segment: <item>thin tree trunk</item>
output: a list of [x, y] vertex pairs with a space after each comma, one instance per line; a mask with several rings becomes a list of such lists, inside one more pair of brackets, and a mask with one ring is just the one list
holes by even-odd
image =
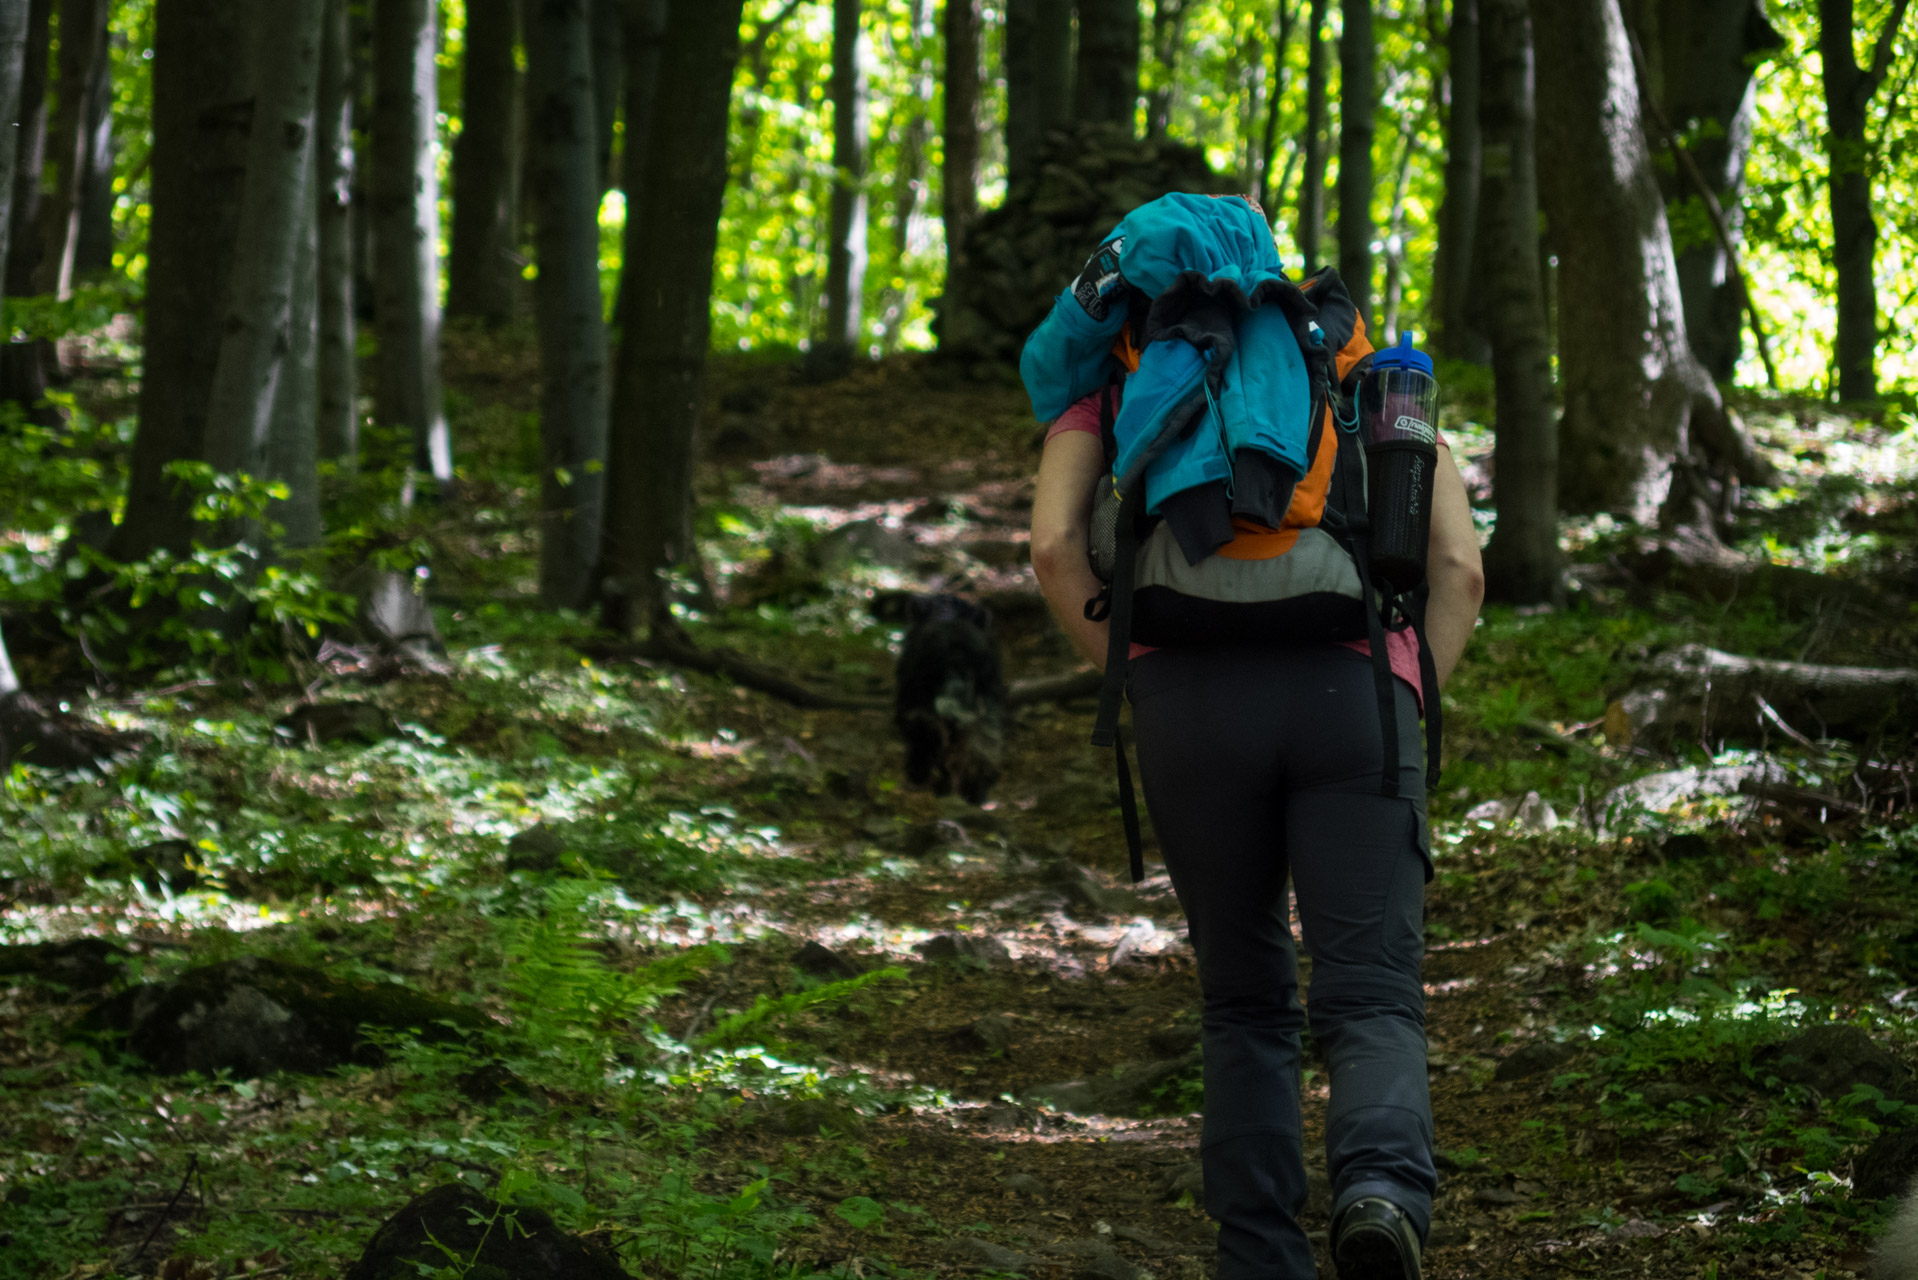
[[115, 141], [113, 131], [112, 37], [108, 35], [98, 43], [88, 98], [88, 117], [85, 123], [84, 167], [81, 179], [79, 223], [75, 248], [75, 279], [95, 278], [113, 269], [115, 189]]
[[628, 321], [622, 335], [614, 393], [600, 592], [607, 625], [622, 631], [671, 628], [661, 573], [694, 560], [690, 529], [692, 444], [699, 417], [710, 332], [713, 263], [727, 174], [728, 111], [743, 0], [669, 5], [644, 185], [638, 209], [628, 211], [626, 263], [646, 272], [645, 287], [628, 290]]
[[1079, 119], [1112, 124], [1131, 134], [1136, 132], [1139, 91], [1140, 31], [1138, 0], [1078, 0], [1078, 49], [1073, 98], [1073, 115]]
[[1267, 98], [1261, 146], [1262, 154], [1255, 197], [1267, 214], [1269, 222], [1275, 223], [1278, 215], [1277, 199], [1283, 198], [1286, 182], [1273, 183], [1271, 171], [1277, 156], [1280, 118], [1287, 81], [1287, 55], [1293, 31], [1303, 6], [1303, 0], [1275, 0], [1275, 29], [1272, 44], [1273, 72]]
[[1381, 319], [1381, 331], [1386, 342], [1396, 342], [1399, 330], [1399, 320], [1405, 272], [1404, 218], [1409, 191], [1416, 119], [1409, 111], [1402, 119], [1400, 130], [1400, 151], [1385, 239], [1386, 258], [1383, 313]]
[[321, 457], [347, 464], [357, 457], [359, 432], [356, 311], [353, 263], [353, 226], [361, 215], [353, 203], [355, 162], [353, 130], [355, 74], [350, 53], [349, 0], [327, 0], [323, 24], [316, 132], [317, 314], [318, 447]]
[[1304, 261], [1304, 274], [1309, 275], [1319, 267], [1325, 228], [1326, 175], [1328, 164], [1328, 74], [1325, 26], [1330, 0], [1310, 0], [1307, 33], [1308, 47], [1306, 121], [1303, 143], [1304, 169], [1298, 201], [1297, 244]]
[[1481, 144], [1479, 0], [1453, 0], [1448, 38], [1450, 103], [1447, 118], [1447, 147], [1443, 197], [1438, 218], [1438, 240], [1433, 271], [1434, 349], [1449, 357], [1483, 364], [1490, 360], [1478, 303], [1479, 285], [1484, 274], [1479, 268], [1475, 242], [1479, 224]]
[[1373, 148], [1376, 104], [1375, 59], [1370, 0], [1341, 0], [1342, 11], [1339, 168], [1339, 270], [1359, 316], [1371, 327], [1377, 320], [1373, 311], [1373, 222], [1371, 206], [1374, 180]]
[[[937, 83], [933, 59], [932, 0], [908, 0], [910, 42], [905, 46], [915, 70], [909, 81], [912, 90], [894, 101], [908, 119], [898, 130], [892, 205], [893, 260], [896, 278], [905, 279], [904, 264], [914, 242], [927, 170], [927, 151], [932, 135], [931, 105]], [[909, 279], [903, 286], [886, 285], [880, 342], [883, 353], [896, 351], [914, 289]]]
[[835, 180], [830, 205], [826, 298], [825, 345], [855, 351], [863, 349], [862, 308], [867, 259], [868, 201], [866, 187], [870, 125], [867, 116], [866, 41], [861, 20], [862, 0], [834, 0], [832, 100]]
[[53, 185], [45, 192], [39, 215], [40, 256], [34, 275], [34, 292], [65, 297], [71, 296], [81, 205], [81, 190], [86, 168], [90, 95], [94, 85], [97, 60], [103, 55], [108, 16], [107, 0], [60, 0], [58, 78], [49, 141]]
[[[207, 408], [205, 459], [217, 472], [267, 477], [270, 432], [282, 377], [291, 377], [289, 350], [303, 340], [293, 333], [297, 267], [311, 221], [314, 129], [319, 71], [320, 24], [323, 0], [283, 0], [271, 22], [261, 25], [257, 62], [258, 90], [253, 103], [244, 187], [230, 273], [229, 297], [222, 310], [221, 343]], [[309, 400], [317, 387], [300, 388]]]
[[[1179, 55], [1183, 44], [1188, 0], [1154, 0], [1152, 18], [1153, 51], [1160, 68], [1160, 83], [1147, 98], [1147, 137], [1156, 140], [1167, 136], [1176, 84]], [[1279, 8], [1284, 9], [1286, 0], [1281, 0]]]
[[1553, 414], [1543, 286], [1538, 271], [1539, 209], [1535, 163], [1534, 62], [1532, 31], [1525, 0], [1479, 0], [1482, 88], [1480, 101], [1483, 141], [1478, 240], [1486, 263], [1486, 323], [1491, 343], [1495, 390], [1494, 489], [1498, 524], [1484, 555], [1488, 595], [1518, 604], [1552, 601], [1560, 591], [1557, 429]]
[[979, 0], [944, 0], [944, 32], [946, 56], [943, 134], [942, 211], [946, 245], [948, 282], [955, 276], [963, 256], [966, 231], [977, 216], [980, 149], [979, 103], [981, 83], [981, 20]]
[[34, 292], [33, 283], [41, 248], [37, 233], [47, 141], [49, 72], [51, 57], [51, 24], [54, 0], [30, 0], [24, 57], [19, 96], [17, 161], [12, 183], [11, 218], [19, 233], [11, 237], [6, 265], [5, 292], [7, 296], [29, 296]]
[[[30, 21], [28, 0], [0, 0], [0, 122], [11, 122], [19, 118], [25, 58], [30, 47], [28, 36]], [[0, 262], [5, 262], [11, 237], [15, 167], [19, 161], [21, 129], [0, 127]], [[0, 634], [0, 702], [11, 700], [21, 692], [21, 683], [11, 663], [4, 637]], [[0, 767], [7, 765], [11, 750], [0, 740]]]
[[[1719, 207], [1727, 234], [1735, 251], [1742, 237], [1747, 161], [1752, 147], [1757, 67], [1783, 47], [1783, 39], [1752, 0], [1658, 0], [1638, 7], [1632, 24], [1650, 65], [1645, 90], [1664, 118], [1685, 134], [1684, 147]], [[1717, 382], [1731, 382], [1741, 352], [1744, 303], [1731, 254], [1709, 231], [1675, 245], [1688, 336], [1694, 353]], [[1660, 166], [1661, 185], [1669, 208], [1685, 207], [1696, 226], [1701, 199], [1684, 172]]]
[[447, 267], [447, 318], [475, 318], [495, 325], [510, 318], [513, 308], [513, 250], [517, 243], [516, 229], [509, 224], [509, 189], [512, 184], [511, 136], [520, 87], [515, 55], [519, 0], [469, 0], [467, 7], [461, 132], [454, 146], [452, 174], [453, 196], [451, 239]]
[[200, 529], [189, 513], [189, 497], [167, 469], [176, 461], [205, 459], [206, 421], [223, 336], [209, 318], [224, 315], [245, 177], [254, 85], [253, 7], [220, 0], [156, 0], [150, 221], [147, 254], [144, 366], [126, 509], [109, 549], [118, 560], [136, 560], [161, 547], [183, 553]]
[[1855, 26], [1852, 0], [1819, 0], [1820, 47], [1828, 123], [1828, 186], [1833, 238], [1833, 263], [1837, 278], [1837, 330], [1835, 346], [1839, 399], [1852, 403], [1876, 399], [1875, 354], [1879, 336], [1874, 272], [1877, 234], [1871, 194], [1872, 155], [1866, 132], [1870, 104], [1889, 69], [1896, 36], [1908, 7], [1907, 0], [1894, 0], [1868, 67], [1859, 67], [1854, 48]]
[[590, 0], [528, 0], [526, 30], [528, 111], [534, 164], [532, 185], [538, 272], [534, 292], [541, 351], [541, 528], [540, 589], [543, 602], [555, 607], [581, 607], [586, 600], [598, 544], [607, 427], [603, 309], [598, 267], [599, 181]]
[[[314, 197], [322, 165], [316, 146], [308, 148], [306, 195], [294, 211], [298, 224], [283, 369], [276, 389], [268, 433], [267, 475], [287, 486], [288, 498], [274, 503], [271, 514], [283, 527], [286, 546], [307, 547], [319, 542], [322, 532], [319, 486], [319, 277], [318, 273], [320, 201]], [[333, 0], [303, 0], [323, 11], [333, 6]]]
[[1639, 91], [1618, 0], [1534, 0], [1537, 47], [1540, 187], [1559, 264], [1557, 323], [1563, 396], [1561, 498], [1570, 510], [1625, 512], [1641, 522], [1653, 521], [1672, 494], [1676, 466], [1715, 452], [1718, 465], [1745, 465], [1729, 442], [1737, 436], [1714, 384], [1692, 354], [1686, 336], [1671, 237], [1643, 126]]
[[1037, 179], [1039, 156], [1049, 133], [1070, 118], [1072, 100], [1072, 0], [1006, 0], [1005, 69], [1007, 100], [1006, 142], [1008, 155], [1008, 186], [1022, 185]]
[[615, 140], [622, 97], [625, 59], [624, 42], [629, 19], [629, 0], [591, 0], [592, 14], [591, 71], [595, 126], [595, 150], [599, 191], [602, 196], [617, 183], [617, 165], [621, 162], [615, 155]]
[[438, 185], [434, 152], [437, 105], [437, 6], [434, 0], [379, 0], [374, 23], [375, 100], [372, 133], [372, 173], [379, 357], [375, 417], [385, 427], [411, 433], [413, 472], [432, 477], [443, 494], [450, 490], [453, 475], [450, 441], [441, 398], [437, 248], [439, 236]]

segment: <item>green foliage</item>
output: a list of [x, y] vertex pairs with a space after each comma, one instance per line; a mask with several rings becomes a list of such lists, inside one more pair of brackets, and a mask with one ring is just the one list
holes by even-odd
[[882, 982], [901, 980], [908, 976], [907, 971], [896, 967], [888, 967], [867, 972], [856, 977], [807, 988], [777, 996], [759, 995], [749, 1008], [722, 1019], [699, 1040], [703, 1046], [722, 1046], [736, 1043], [752, 1028], [792, 1016], [810, 1008], [842, 1002], [854, 994]]

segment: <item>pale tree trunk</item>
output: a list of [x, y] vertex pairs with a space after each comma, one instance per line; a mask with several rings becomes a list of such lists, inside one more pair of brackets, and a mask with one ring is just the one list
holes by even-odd
[[542, 601], [557, 608], [585, 605], [598, 545], [606, 438], [605, 341], [598, 263], [598, 180], [590, 0], [528, 0], [525, 26], [533, 204], [538, 271], [534, 291], [541, 355], [541, 431], [542, 453], [540, 588]]
[[[10, 123], [18, 119], [25, 58], [28, 46], [29, 6], [26, 0], [0, 0], [0, 123]], [[6, 259], [11, 236], [15, 168], [19, 160], [21, 132], [18, 128], [0, 128], [0, 263]], [[0, 703], [13, 701], [23, 688], [11, 663], [3, 635], [0, 635]], [[11, 755], [7, 743], [0, 739], [0, 767], [4, 767]]]
[[1373, 309], [1372, 199], [1374, 180], [1373, 148], [1376, 104], [1375, 61], [1370, 0], [1342, 0], [1343, 31], [1340, 43], [1341, 80], [1339, 97], [1340, 141], [1338, 247], [1340, 273], [1358, 314], [1370, 328], [1377, 322]]
[[[1147, 97], [1147, 137], [1156, 140], [1167, 136], [1176, 81], [1179, 56], [1184, 40], [1188, 0], [1154, 0], [1152, 19], [1152, 45], [1155, 58], [1160, 68], [1160, 85]], [[1281, 11], [1286, 6], [1281, 0]]]
[[98, 43], [87, 103], [88, 117], [85, 123], [84, 162], [80, 188], [81, 204], [75, 250], [74, 278], [93, 279], [113, 270], [115, 194], [113, 188], [116, 150], [113, 129], [112, 39], [110, 35]]
[[616, 185], [619, 160], [615, 155], [615, 141], [622, 98], [625, 57], [624, 42], [629, 22], [630, 0], [591, 0], [592, 43], [591, 52], [598, 188], [602, 196]]
[[835, 180], [830, 205], [824, 346], [855, 352], [863, 349], [862, 306], [867, 260], [868, 199], [866, 190], [869, 138], [866, 73], [868, 58], [862, 20], [862, 0], [833, 0], [833, 67], [830, 94], [832, 100]]
[[1535, 71], [1532, 30], [1525, 0], [1478, 0], [1481, 85], [1479, 107], [1483, 146], [1477, 241], [1485, 267], [1485, 314], [1495, 382], [1494, 490], [1498, 524], [1484, 555], [1488, 596], [1513, 603], [1548, 603], [1560, 594], [1557, 425], [1553, 419], [1549, 346], [1546, 337], [1544, 292], [1540, 271], [1534, 99]]
[[1008, 156], [1008, 186], [1022, 185], [1037, 179], [1039, 157], [1047, 135], [1070, 117], [1072, 98], [1072, 0], [1006, 0], [1006, 22], [1004, 54], [1007, 101], [1006, 141]]
[[520, 88], [515, 56], [519, 0], [468, 0], [463, 73], [462, 129], [454, 147], [452, 174], [453, 197], [451, 239], [447, 267], [447, 317], [499, 323], [510, 318], [513, 307], [514, 254], [518, 231], [508, 222], [513, 162], [511, 140]]
[[[311, 222], [314, 131], [319, 67], [320, 20], [324, 0], [284, 0], [258, 33], [257, 92], [253, 103], [243, 194], [230, 271], [229, 297], [221, 312], [221, 342], [206, 414], [205, 459], [217, 472], [267, 477], [270, 433], [282, 378], [291, 376], [289, 351], [303, 340], [293, 333], [296, 275]], [[299, 388], [310, 401], [317, 387]]]
[[1879, 338], [1875, 275], [1877, 229], [1871, 194], [1873, 160], [1867, 129], [1870, 105], [1891, 66], [1897, 33], [1908, 7], [1908, 0], [1895, 0], [1880, 32], [1869, 65], [1859, 66], [1854, 46], [1855, 26], [1853, 0], [1819, 0], [1820, 46], [1828, 124], [1828, 185], [1833, 241], [1833, 262], [1837, 279], [1837, 330], [1835, 346], [1839, 399], [1852, 403], [1876, 399], [1875, 351]]
[[[1655, 0], [1637, 5], [1634, 28], [1649, 64], [1647, 92], [1662, 108], [1664, 117], [1688, 139], [1684, 144], [1721, 209], [1734, 248], [1741, 240], [1747, 161], [1752, 147], [1758, 65], [1781, 49], [1783, 41], [1756, 0]], [[1731, 382], [1741, 351], [1743, 303], [1726, 250], [1709, 230], [1674, 246], [1688, 338], [1694, 354], [1717, 382]], [[1661, 186], [1669, 208], [1686, 207], [1695, 226], [1706, 222], [1697, 192], [1677, 165], [1660, 165]]]
[[1079, 119], [1112, 124], [1131, 134], [1136, 132], [1139, 90], [1140, 26], [1138, 0], [1078, 0], [1078, 50], [1073, 89], [1073, 115]]
[[1319, 268], [1325, 228], [1326, 176], [1328, 164], [1328, 75], [1325, 27], [1330, 0], [1310, 0], [1307, 28], [1308, 51], [1306, 100], [1306, 121], [1302, 146], [1304, 171], [1298, 200], [1298, 216], [1295, 233], [1306, 276]]
[[210, 319], [224, 314], [245, 178], [254, 84], [253, 7], [220, 0], [158, 0], [155, 9], [150, 222], [147, 251], [144, 367], [126, 508], [109, 550], [119, 560], [136, 560], [161, 547], [183, 553], [199, 531], [177, 481], [166, 471], [171, 462], [205, 459], [207, 413], [223, 335]]
[[1569, 510], [1620, 512], [1647, 524], [1705, 473], [1673, 492], [1680, 463], [1712, 474], [1705, 487], [1730, 479], [1728, 467], [1750, 475], [1753, 461], [1708, 374], [1690, 352], [1671, 237], [1644, 131], [1639, 90], [1618, 0], [1535, 0], [1541, 193], [1558, 259], [1558, 342], [1565, 414], [1561, 425], [1561, 498]]
[[413, 472], [431, 477], [443, 495], [450, 492], [453, 476], [450, 440], [442, 401], [439, 342], [438, 263], [439, 214], [435, 146], [437, 103], [437, 5], [434, 0], [380, 0], [374, 14], [374, 109], [372, 125], [372, 170], [378, 372], [375, 395], [375, 416], [382, 426], [411, 433]]
[[[320, 207], [313, 194], [321, 172], [317, 148], [309, 148], [305, 198], [294, 212], [298, 222], [284, 361], [275, 394], [268, 434], [267, 475], [287, 485], [288, 498], [274, 503], [270, 515], [283, 526], [285, 544], [296, 548], [317, 545], [322, 533], [319, 485], [319, 287], [318, 268]], [[333, 0], [308, 0], [323, 11]]]
[[353, 203], [355, 160], [353, 132], [355, 75], [349, 40], [349, 0], [327, 0], [322, 30], [321, 65], [316, 118], [317, 325], [318, 447], [321, 456], [348, 465], [357, 457], [359, 432], [355, 274], [353, 270], [353, 231], [361, 212]]
[[96, 79], [97, 62], [104, 54], [108, 16], [108, 0], [61, 0], [59, 11], [59, 47], [55, 108], [49, 132], [52, 186], [44, 195], [39, 215], [40, 255], [33, 280], [35, 293], [71, 296], [88, 144], [89, 103]]
[[599, 592], [607, 625], [623, 632], [672, 628], [661, 574], [696, 559], [690, 536], [692, 458], [710, 337], [713, 261], [726, 182], [729, 106], [743, 0], [669, 5], [641, 200], [628, 216], [625, 259], [629, 270], [643, 271], [643, 286], [627, 290], [627, 322], [621, 337], [614, 392]]
[[1449, 358], [1483, 364], [1490, 361], [1490, 350], [1485, 340], [1479, 284], [1483, 277], [1475, 244], [1479, 221], [1481, 142], [1480, 0], [1452, 0], [1448, 45], [1450, 102], [1447, 114], [1447, 146], [1443, 196], [1438, 217], [1438, 238], [1433, 270], [1433, 348]]
[[977, 215], [980, 152], [981, 20], [979, 0], [944, 0], [944, 32], [946, 56], [943, 137], [942, 207], [947, 257], [946, 280], [951, 281], [963, 256], [965, 233]]

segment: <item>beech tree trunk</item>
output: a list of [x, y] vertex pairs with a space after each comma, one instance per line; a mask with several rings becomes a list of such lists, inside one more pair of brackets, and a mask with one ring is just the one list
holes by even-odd
[[165, 469], [176, 460], [204, 460], [208, 409], [222, 345], [220, 329], [208, 319], [224, 315], [246, 171], [254, 84], [253, 6], [218, 0], [156, 0], [153, 72], [153, 133], [145, 322], [145, 363], [126, 509], [109, 548], [117, 560], [136, 560], [161, 547], [183, 553], [198, 532], [185, 493]]
[[1272, 170], [1277, 154], [1280, 118], [1287, 81], [1286, 59], [1293, 31], [1303, 7], [1302, 0], [1280, 0], [1276, 3], [1272, 44], [1273, 71], [1266, 98], [1262, 138], [1260, 144], [1261, 157], [1254, 194], [1267, 216], [1268, 222], [1275, 225], [1280, 211], [1276, 205], [1283, 197], [1297, 152], [1289, 160], [1285, 179], [1274, 183]]
[[1374, 68], [1375, 56], [1371, 17], [1371, 0], [1342, 0], [1340, 117], [1339, 222], [1338, 230], [1339, 270], [1359, 315], [1371, 329], [1377, 325], [1373, 309], [1373, 256], [1371, 247], [1374, 231], [1371, 205], [1374, 180], [1373, 152], [1376, 91]]
[[7, 296], [30, 296], [33, 292], [33, 281], [39, 257], [38, 220], [46, 155], [51, 24], [54, 0], [30, 0], [17, 111], [17, 158], [11, 186], [11, 222], [18, 232], [11, 237], [6, 261], [5, 292]]
[[1875, 353], [1879, 335], [1874, 274], [1877, 228], [1871, 197], [1872, 152], [1867, 137], [1868, 109], [1891, 64], [1892, 43], [1907, 6], [1903, 0], [1894, 3], [1867, 67], [1859, 66], [1854, 47], [1855, 25], [1853, 0], [1819, 0], [1820, 47], [1828, 123], [1828, 187], [1833, 239], [1833, 262], [1837, 279], [1837, 331], [1835, 345], [1839, 399], [1860, 403], [1876, 399]]
[[98, 42], [88, 94], [83, 146], [84, 160], [80, 186], [80, 207], [76, 237], [74, 275], [76, 279], [96, 278], [113, 270], [115, 193], [113, 189], [116, 148], [113, 131], [113, 92], [111, 36]]
[[1296, 236], [1305, 275], [1309, 275], [1320, 267], [1325, 228], [1326, 176], [1328, 164], [1328, 74], [1325, 29], [1329, 0], [1311, 0], [1307, 26], [1308, 51], [1306, 97], [1306, 123], [1302, 146], [1304, 171], [1298, 200]]
[[1007, 92], [1008, 185], [1020, 185], [1036, 179], [1038, 156], [1048, 133], [1069, 119], [1072, 100], [1072, 0], [1006, 0], [1005, 69]]
[[99, 59], [104, 56], [108, 16], [107, 0], [60, 0], [58, 76], [48, 147], [51, 166], [51, 187], [45, 191], [39, 213], [40, 253], [33, 280], [34, 292], [67, 297], [71, 295], [89, 140], [87, 126], [93, 114], [90, 105]]
[[1498, 524], [1483, 557], [1489, 598], [1514, 603], [1540, 603], [1554, 600], [1560, 591], [1560, 555], [1558, 541], [1558, 438], [1554, 420], [1544, 290], [1540, 270], [1537, 172], [1535, 166], [1535, 69], [1531, 23], [1525, 0], [1478, 0], [1481, 81], [1479, 105], [1483, 144], [1477, 239], [1485, 267], [1485, 312], [1495, 383], [1494, 491]]
[[617, 181], [615, 144], [622, 95], [625, 58], [624, 43], [629, 20], [629, 0], [591, 0], [592, 32], [590, 54], [595, 127], [595, 151], [599, 192], [603, 196]]
[[947, 261], [946, 279], [952, 279], [963, 254], [965, 233], [979, 212], [978, 192], [980, 153], [979, 103], [981, 84], [981, 18], [979, 0], [944, 0], [944, 34], [946, 58], [944, 91], [942, 205]]
[[[626, 62], [623, 75], [625, 131], [620, 179], [626, 206], [629, 233], [643, 199], [650, 145], [655, 132], [661, 62], [664, 50], [668, 0], [632, 0], [624, 43]], [[614, 314], [615, 325], [623, 326], [626, 322], [629, 277], [622, 269]]]
[[[938, 80], [933, 59], [932, 0], [908, 0], [909, 41], [897, 51], [913, 63], [908, 92], [895, 99], [893, 129], [897, 137], [893, 178], [891, 229], [895, 264], [903, 264], [913, 245], [919, 222], [927, 168], [927, 151], [932, 135], [931, 107]], [[883, 354], [897, 350], [912, 289], [888, 284], [883, 288], [880, 343]]]
[[1481, 271], [1475, 243], [1479, 220], [1481, 145], [1481, 90], [1479, 0], [1453, 0], [1448, 41], [1450, 102], [1447, 118], [1447, 148], [1443, 197], [1438, 216], [1438, 237], [1433, 272], [1433, 347], [1444, 356], [1484, 364], [1490, 361], [1479, 304]]
[[437, 105], [437, 5], [434, 0], [380, 0], [374, 15], [374, 112], [372, 124], [372, 167], [378, 372], [375, 415], [382, 426], [412, 433], [412, 469], [433, 479], [443, 493], [450, 489], [453, 474], [450, 441], [443, 407], [440, 374], [438, 280], [438, 183], [434, 159]]
[[1129, 134], [1136, 133], [1139, 91], [1139, 67], [1141, 50], [1139, 0], [1078, 0], [1078, 46], [1073, 98], [1073, 115], [1079, 119], [1114, 124]]
[[597, 138], [591, 0], [528, 0], [525, 24], [533, 205], [538, 272], [534, 292], [541, 351], [541, 527], [540, 586], [542, 601], [557, 608], [585, 605], [598, 546], [607, 429], [603, 305], [599, 281]]
[[321, 456], [345, 464], [357, 456], [359, 431], [355, 278], [353, 267], [354, 225], [361, 215], [354, 202], [356, 160], [353, 133], [356, 74], [351, 60], [349, 0], [327, 0], [322, 29], [321, 61], [316, 118], [316, 238], [318, 448]]
[[855, 351], [863, 349], [862, 302], [868, 256], [867, 241], [868, 203], [866, 187], [870, 125], [867, 112], [866, 43], [861, 20], [862, 0], [834, 0], [832, 95], [835, 183], [831, 194], [824, 345]]
[[[318, 420], [319, 294], [318, 262], [320, 206], [315, 194], [321, 168], [316, 146], [309, 146], [304, 198], [294, 211], [297, 227], [285, 352], [268, 429], [267, 475], [287, 485], [288, 497], [273, 504], [271, 516], [282, 525], [285, 545], [304, 548], [319, 542], [322, 532], [318, 466], [319, 460]], [[324, 13], [333, 0], [306, 0]]]
[[[252, 108], [243, 193], [229, 277], [229, 296], [221, 312], [220, 345], [206, 416], [205, 460], [220, 472], [267, 477], [270, 431], [282, 376], [290, 377], [289, 351], [303, 340], [293, 332], [296, 271], [311, 222], [313, 155], [322, 0], [283, 0], [259, 34], [256, 93]], [[310, 400], [316, 388], [300, 388]]]
[[[1678, 466], [1719, 474], [1749, 461], [1712, 379], [1692, 354], [1687, 337], [1670, 232], [1643, 126], [1639, 90], [1618, 0], [1534, 0], [1538, 66], [1538, 101], [1541, 192], [1559, 262], [1557, 315], [1563, 397], [1561, 499], [1571, 511], [1612, 511], [1649, 524], [1673, 498]], [[1699, 490], [1688, 480], [1679, 493]]]
[[710, 0], [700, 4], [672, 3], [668, 10], [643, 186], [637, 208], [629, 208], [625, 261], [645, 273], [644, 287], [628, 289], [614, 391], [599, 595], [607, 625], [624, 632], [672, 627], [661, 573], [695, 558], [690, 539], [691, 465], [710, 335], [713, 262], [726, 181], [729, 107], [743, 0]]
[[[1685, 147], [1716, 197], [1735, 246], [1742, 230], [1746, 164], [1751, 150], [1758, 65], [1784, 45], [1757, 0], [1655, 0], [1628, 14], [1650, 69], [1645, 89], [1667, 119], [1685, 138]], [[1742, 344], [1743, 305], [1726, 252], [1710, 229], [1699, 195], [1676, 165], [1659, 164], [1661, 187], [1670, 210], [1685, 209], [1696, 232], [1674, 244], [1688, 338], [1694, 353], [1716, 382], [1733, 379]]]
[[[30, 15], [27, 0], [0, 0], [0, 122], [14, 122], [19, 116], [25, 59], [30, 43], [28, 37]], [[18, 164], [22, 131], [17, 128], [0, 128], [0, 262], [5, 262], [11, 237], [15, 169]], [[0, 635], [0, 702], [9, 701], [21, 692], [21, 684], [11, 663], [3, 635]], [[11, 756], [8, 745], [0, 740], [0, 767], [4, 767]]]
[[511, 317], [513, 307], [514, 254], [518, 230], [509, 223], [513, 160], [511, 141], [520, 88], [515, 56], [519, 0], [468, 0], [463, 75], [462, 130], [455, 144], [452, 170], [453, 200], [446, 315], [499, 323]]
[[[1188, 0], [1154, 0], [1151, 25], [1154, 56], [1160, 67], [1159, 84], [1147, 97], [1147, 137], [1154, 139], [1165, 138], [1168, 132], [1179, 58], [1185, 35]], [[1284, 11], [1285, 0], [1277, 6]]]

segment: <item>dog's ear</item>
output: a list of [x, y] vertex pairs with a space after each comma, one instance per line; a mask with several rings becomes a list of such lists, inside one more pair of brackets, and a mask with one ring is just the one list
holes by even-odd
[[868, 610], [876, 620], [896, 626], [908, 626], [918, 618], [923, 611], [923, 597], [913, 592], [901, 590], [875, 592]]

